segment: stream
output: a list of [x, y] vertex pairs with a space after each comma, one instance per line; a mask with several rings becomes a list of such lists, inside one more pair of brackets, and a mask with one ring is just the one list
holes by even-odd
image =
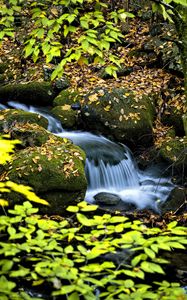
[[[175, 186], [171, 181], [171, 177], [163, 176], [165, 172], [165, 166], [152, 165], [143, 171], [139, 169], [135, 161], [131, 152], [128, 147], [122, 144], [117, 144], [102, 136], [95, 135], [89, 132], [64, 130], [60, 122], [49, 113], [45, 108], [29, 106], [16, 102], [8, 102], [8, 107], [40, 114], [41, 115], [48, 119], [48, 130], [54, 134], [64, 138], [68, 138], [75, 144], [81, 147], [86, 152], [86, 160], [85, 171], [88, 183], [88, 186], [85, 198], [86, 202], [95, 203], [95, 196], [101, 192], [107, 195], [113, 194], [121, 199], [119, 209], [125, 210], [129, 206], [140, 209], [149, 208], [159, 212], [158, 207], [158, 202], [165, 202], [171, 191]], [[3, 105], [0, 105], [0, 109], [8, 108]]]

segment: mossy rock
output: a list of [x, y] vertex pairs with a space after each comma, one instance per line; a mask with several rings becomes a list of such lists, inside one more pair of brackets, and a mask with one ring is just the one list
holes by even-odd
[[47, 82], [30, 82], [32, 83], [22, 84], [7, 85], [0, 87], [0, 100], [2, 103], [6, 103], [9, 101], [18, 101], [22, 103], [29, 104], [36, 104], [41, 106], [50, 105], [52, 104], [52, 102], [56, 95], [56, 91], [52, 88], [51, 83]]
[[187, 137], [187, 114], [184, 114], [183, 117], [183, 124], [186, 137]]
[[174, 212], [181, 208], [182, 208], [183, 204], [184, 205], [187, 192], [187, 191], [185, 188], [175, 187], [171, 192], [168, 198], [165, 202], [159, 202], [158, 204], [158, 208], [162, 214], [165, 214], [167, 212], [172, 211]]
[[71, 106], [66, 104], [66, 105], [61, 106], [57, 106], [52, 109], [51, 111], [54, 116], [58, 118], [61, 122], [63, 127], [66, 128], [75, 128], [76, 126], [75, 127], [77, 120], [77, 112], [71, 109]]
[[159, 156], [169, 163], [173, 170], [181, 172], [181, 170], [184, 174], [184, 171], [187, 167], [187, 137], [182, 138], [176, 137], [175, 138], [171, 138], [171, 139], [163, 143], [162, 144], [159, 151]]
[[19, 144], [19, 148], [24, 148], [28, 147], [41, 146], [47, 142], [47, 141], [52, 143], [53, 144], [60, 141], [63, 142], [63, 138], [54, 135], [42, 127], [37, 124], [33, 123], [34, 124], [28, 123], [15, 123], [14, 126], [6, 130], [6, 133], [10, 133], [12, 139], [17, 139], [21, 141], [21, 147]]
[[172, 106], [170, 106], [164, 113], [162, 116], [162, 120], [163, 124], [169, 126], [173, 126], [175, 130], [176, 134], [176, 135], [181, 136], [185, 135], [184, 134], [183, 119], [183, 111]]
[[[66, 140], [64, 143], [55, 141], [54, 145], [49, 141], [40, 147], [31, 147], [21, 150], [13, 156], [13, 159], [6, 168], [6, 172], [2, 176], [8, 178], [15, 183], [31, 186], [37, 194], [44, 198], [45, 195], [55, 192], [56, 196], [53, 205], [53, 197], [46, 199], [50, 202], [50, 207], [48, 212], [52, 213], [56, 212], [57, 207], [63, 207], [75, 200], [75, 194], [73, 193], [84, 195], [86, 191], [87, 183], [84, 170], [85, 158], [85, 154], [79, 147], [74, 145]], [[12, 198], [11, 200], [9, 196], [10, 206], [16, 198], [17, 201], [23, 197]], [[69, 195], [69, 199], [67, 204], [67, 195]], [[59, 209], [58, 214], [62, 213]]]
[[0, 74], [0, 84], [3, 84], [5, 82], [6, 78], [4, 74]]
[[21, 124], [29, 123], [33, 123], [37, 124], [42, 127], [47, 128], [48, 126], [48, 120], [44, 117], [38, 114], [15, 109], [6, 109], [0, 111], [0, 131], [5, 133], [15, 126], [16, 123], [23, 123]]
[[73, 91], [70, 89], [64, 89], [66, 90], [62, 90], [54, 100], [53, 102], [53, 106], [62, 106], [68, 104], [70, 105], [75, 102], [80, 100], [81, 97], [78, 92], [74, 91]]
[[147, 96], [139, 97], [139, 99], [135, 98], [134, 94], [128, 90], [115, 88], [111, 90], [104, 88], [97, 88], [93, 91], [85, 96], [85, 101], [87, 104], [81, 109], [81, 116], [84, 128], [103, 134], [122, 142], [142, 145], [147, 145], [152, 142], [152, 128], [155, 111], [152, 98]]
[[0, 62], [0, 74], [2, 74], [6, 71], [8, 67], [8, 63], [2, 62]]

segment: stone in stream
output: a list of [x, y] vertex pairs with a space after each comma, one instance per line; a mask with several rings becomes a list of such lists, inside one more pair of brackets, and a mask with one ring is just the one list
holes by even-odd
[[118, 195], [111, 193], [103, 192], [101, 192], [97, 194], [94, 197], [94, 198], [96, 201], [96, 203], [103, 205], [112, 205], [110, 206], [117, 205], [119, 203], [121, 199]]

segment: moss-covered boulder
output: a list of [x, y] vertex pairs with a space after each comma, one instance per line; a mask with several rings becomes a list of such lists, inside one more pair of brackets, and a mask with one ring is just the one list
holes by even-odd
[[41, 146], [47, 142], [47, 141], [53, 144], [63, 140], [59, 137], [54, 135], [42, 127], [35, 123], [15, 123], [13, 127], [6, 129], [6, 133], [10, 133], [12, 139], [17, 139], [21, 141], [21, 145], [19, 145], [19, 148], [24, 148], [28, 147]]
[[173, 106], [169, 106], [164, 112], [162, 116], [162, 121], [164, 125], [169, 126], [173, 126], [175, 130], [176, 134], [176, 135], [181, 136], [185, 135], [184, 134], [183, 119], [183, 112], [182, 107], [178, 109], [177, 108]]
[[63, 127], [66, 128], [73, 128], [77, 127], [75, 126], [77, 122], [77, 111], [73, 110], [70, 105], [67, 104], [62, 106], [57, 106], [52, 109], [51, 112], [51, 113], [61, 121]]
[[47, 128], [48, 124], [48, 120], [44, 117], [38, 114], [15, 109], [6, 109], [0, 111], [0, 132], [4, 132], [5, 133], [9, 131], [10, 129], [14, 127], [16, 123], [22, 123], [20, 124], [31, 123], [29, 124], [34, 123], [44, 128]]
[[165, 141], [162, 144], [159, 151], [159, 156], [163, 159], [169, 163], [173, 170], [180, 172], [181, 177], [185, 175], [185, 171], [187, 167], [187, 137], [179, 138], [181, 137], [176, 137]]
[[[56, 140], [54, 144], [48, 141], [40, 147], [29, 147], [20, 151], [14, 155], [13, 159], [7, 168], [3, 176], [15, 182], [33, 187], [34, 191], [43, 198], [46, 196], [50, 204], [50, 206], [46, 212], [62, 214], [61, 208], [76, 200], [76, 195], [82, 195], [83, 200], [87, 185], [84, 169], [85, 155], [80, 148], [67, 141], [67, 138], [63, 143], [63, 138], [58, 143]], [[49, 196], [55, 193], [55, 197]], [[14, 199], [9, 201], [15, 201], [15, 197]]]
[[18, 101], [27, 104], [35, 104], [43, 106], [47, 105], [51, 105], [53, 100], [57, 94], [57, 93], [53, 88], [50, 82], [30, 82], [32, 83], [22, 84], [24, 83], [9, 85], [1, 86], [0, 89], [0, 102], [2, 103], [6, 103], [9, 101]]
[[3, 63], [0, 59], [0, 74], [2, 74], [6, 71], [8, 67], [8, 63], [4, 62]]
[[62, 90], [54, 100], [53, 102], [53, 106], [62, 106], [68, 104], [70, 105], [75, 102], [79, 101], [81, 97], [77, 91], [73, 91], [72, 89], [64, 89], [66, 90]]
[[133, 93], [128, 91], [129, 90], [115, 88], [111, 90], [104, 88], [96, 88], [95, 90], [86, 95], [85, 99], [86, 105], [82, 107], [81, 114], [82, 123], [85, 128], [111, 137], [123, 142], [136, 145], [148, 145], [152, 140], [152, 125], [155, 111], [152, 98], [145, 96], [136, 98]]
[[183, 115], [183, 124], [186, 137], [187, 137], [187, 113]]

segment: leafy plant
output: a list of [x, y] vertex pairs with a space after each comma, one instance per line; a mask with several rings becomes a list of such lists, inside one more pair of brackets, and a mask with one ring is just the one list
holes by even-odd
[[123, 36], [120, 29], [120, 22], [124, 22], [127, 17], [133, 17], [133, 14], [126, 12], [122, 8], [116, 12], [110, 12], [110, 5], [101, 1], [95, 0], [87, 1], [83, 0], [75, 1], [58, 0], [38, 2], [38, 1], [26, 1], [11, 0], [7, 1], [3, 0], [0, 9], [0, 17], [1, 15], [0, 25], [1, 29], [0, 40], [2, 40], [8, 36], [14, 39], [16, 30], [14, 25], [15, 19], [15, 15], [21, 13], [22, 9], [31, 16], [32, 22], [27, 30], [23, 54], [25, 58], [31, 57], [35, 63], [39, 58], [44, 57], [47, 63], [54, 61], [60, 57], [60, 61], [53, 73], [51, 78], [52, 80], [63, 74], [65, 64], [75, 61], [80, 64], [88, 64], [91, 57], [95, 64], [105, 65], [109, 59], [110, 65], [106, 68], [106, 72], [116, 77], [116, 70], [120, 65], [120, 59], [116, 56], [111, 56], [110, 49], [112, 44], [120, 41]]
[[[81, 202], [76, 206], [68, 206], [69, 215], [55, 219], [40, 216], [30, 202], [26, 202], [21, 205], [15, 205], [14, 209], [8, 211], [8, 214], [0, 217], [0, 230], [2, 238], [0, 244], [0, 270], [1, 276], [0, 299], [31, 299], [25, 295], [29, 288], [33, 293], [39, 291], [47, 291], [51, 298], [60, 299], [91, 299], [165, 299], [172, 300], [187, 299], [178, 283], [171, 283], [165, 280], [165, 276], [167, 261], [161, 257], [160, 253], [177, 249], [185, 249], [187, 232], [186, 228], [177, 225], [177, 222], [172, 222], [164, 229], [146, 227], [139, 220], [131, 221], [127, 218], [118, 214], [114, 215], [106, 214], [102, 216], [96, 214], [97, 206]], [[145, 283], [151, 275], [151, 283]], [[159, 274], [159, 282], [156, 274]]]

